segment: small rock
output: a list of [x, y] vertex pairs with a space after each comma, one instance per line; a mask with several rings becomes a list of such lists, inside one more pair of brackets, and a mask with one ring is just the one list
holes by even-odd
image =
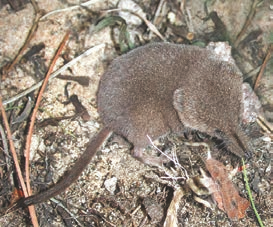
[[116, 189], [117, 179], [116, 177], [112, 177], [112, 178], [106, 180], [104, 183], [105, 188], [112, 194], [114, 194], [114, 192]]

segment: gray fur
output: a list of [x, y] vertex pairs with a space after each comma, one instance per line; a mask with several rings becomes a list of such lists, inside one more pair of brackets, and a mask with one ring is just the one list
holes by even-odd
[[243, 156], [248, 144], [239, 126], [240, 122], [242, 94], [242, 77], [241, 73], [233, 62], [225, 62], [219, 59], [212, 50], [191, 46], [166, 43], [153, 43], [136, 49], [115, 59], [101, 79], [97, 97], [99, 113], [105, 126], [111, 130], [125, 137], [132, 142], [137, 150], [142, 150], [149, 144], [146, 134], [154, 139], [171, 132], [181, 133], [184, 127], [195, 129], [213, 136], [217, 136], [225, 139], [232, 152], [239, 156]]

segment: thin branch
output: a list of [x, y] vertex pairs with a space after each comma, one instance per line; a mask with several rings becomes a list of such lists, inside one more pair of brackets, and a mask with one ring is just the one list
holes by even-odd
[[26, 142], [25, 155], [25, 162], [26, 180], [27, 188], [29, 196], [32, 194], [30, 183], [29, 163], [29, 159], [31, 140], [35, 121], [39, 106], [42, 99], [42, 96], [47, 84], [50, 75], [61, 52], [62, 51], [69, 36], [69, 32], [67, 32], [57, 52], [54, 57], [50, 66], [47, 74], [45, 78], [42, 86], [36, 101], [35, 107], [34, 107], [32, 115], [28, 133]]
[[256, 120], [256, 121], [258, 124], [266, 133], [271, 135], [272, 137], [273, 133], [273, 124], [269, 122], [261, 115], [259, 115], [257, 119]]
[[189, 178], [187, 171], [184, 167], [180, 165], [180, 163], [170, 157], [163, 152], [157, 147], [155, 146], [152, 140], [149, 136], [150, 135], [146, 135], [152, 146], [162, 154], [170, 160], [176, 165], [182, 169], [186, 177], [185, 177], [187, 181]]
[[[14, 162], [18, 177], [23, 191], [25, 197], [29, 196], [28, 195], [27, 189], [25, 184], [19, 164], [17, 155], [15, 149], [12, 139], [12, 135], [9, 126], [5, 110], [3, 106], [1, 94], [0, 96], [0, 107], [2, 115], [2, 116], [7, 133], [8, 141], [9, 139], [10, 148]], [[38, 225], [37, 217], [35, 213], [34, 206], [29, 206], [28, 208], [32, 220], [33, 226], [37, 227]]]
[[257, 6], [264, 0], [253, 0], [253, 5], [252, 3], [251, 9], [248, 15], [244, 25], [243, 26], [242, 30], [240, 32], [237, 36], [236, 41], [235, 39], [234, 45], [235, 47], [239, 47], [238, 46], [242, 38], [254, 17], [256, 13], [256, 10]]
[[[164, 4], [166, 5], [166, 1], [164, 0], [160, 0], [159, 5], [158, 3], [157, 9], [154, 16], [153, 21], [154, 26], [157, 26], [160, 22], [160, 15], [162, 11]], [[149, 39], [153, 38], [152, 37], [153, 30], [152, 32], [152, 29], [149, 33]]]
[[39, 20], [41, 17], [41, 13], [40, 15], [39, 13], [35, 15], [35, 19], [31, 29], [28, 34], [27, 38], [24, 44], [21, 48], [17, 54], [15, 58], [9, 66], [8, 64], [8, 66], [4, 73], [7, 72], [11, 71], [11, 70], [14, 66], [20, 59], [24, 51], [25, 51], [34, 35], [37, 29]]
[[11, 152], [14, 162], [16, 170], [17, 171], [19, 180], [24, 194], [24, 196], [28, 196], [27, 190], [25, 185], [21, 170], [19, 164], [18, 158], [15, 150], [14, 143], [13, 145], [11, 130], [10, 130], [6, 114], [4, 108], [2, 104], [2, 98], [0, 95], [0, 105], [3, 121], [7, 132], [7, 136], [9, 143]]
[[273, 44], [270, 44], [268, 48], [267, 54], [264, 61], [262, 65], [259, 73], [255, 82], [254, 87], [254, 91], [256, 90], [258, 86], [260, 81], [263, 74], [268, 61], [269, 61], [270, 58], [273, 51]]

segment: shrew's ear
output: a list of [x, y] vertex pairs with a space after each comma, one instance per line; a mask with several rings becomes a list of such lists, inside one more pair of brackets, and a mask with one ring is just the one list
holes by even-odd
[[182, 112], [183, 112], [183, 89], [181, 88], [177, 89], [176, 89], [173, 96], [173, 102], [174, 108], [177, 110], [175, 111]]

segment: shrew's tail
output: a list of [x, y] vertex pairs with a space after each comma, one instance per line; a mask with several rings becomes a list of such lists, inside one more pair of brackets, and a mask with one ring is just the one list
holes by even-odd
[[35, 195], [19, 200], [12, 209], [13, 210], [19, 207], [29, 206], [30, 205], [40, 203], [49, 199], [59, 194], [69, 187], [73, 182], [75, 182], [85, 168], [90, 162], [95, 155], [97, 151], [109, 135], [111, 131], [105, 127], [96, 135], [96, 136], [92, 138], [83, 154], [80, 157], [76, 162], [72, 168], [63, 178], [63, 179], [51, 188], [45, 191]]

